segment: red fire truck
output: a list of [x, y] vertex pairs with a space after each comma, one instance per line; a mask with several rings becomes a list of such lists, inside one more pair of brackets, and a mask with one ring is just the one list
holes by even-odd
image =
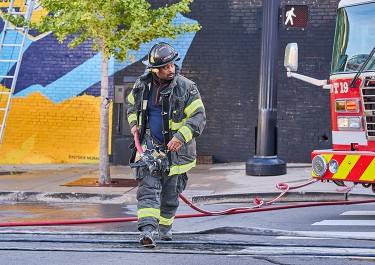
[[330, 76], [329, 80], [320, 80], [295, 73], [298, 66], [298, 47], [296, 43], [291, 43], [286, 46], [284, 65], [287, 69], [287, 75], [330, 90], [332, 126], [332, 149], [326, 150], [313, 150], [312, 155], [312, 177], [318, 179], [332, 181], [338, 185], [345, 186], [345, 181], [361, 184], [365, 187], [371, 187], [375, 193], [375, 56], [375, 0], [341, 0], [338, 7]]

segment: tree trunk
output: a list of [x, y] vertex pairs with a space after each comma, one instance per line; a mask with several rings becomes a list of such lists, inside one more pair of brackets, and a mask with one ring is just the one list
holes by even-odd
[[103, 186], [111, 184], [110, 172], [109, 167], [108, 143], [109, 137], [109, 111], [110, 103], [108, 95], [109, 80], [108, 75], [108, 58], [106, 58], [102, 50], [102, 61], [101, 68], [102, 66], [101, 77], [101, 85], [100, 118], [100, 144], [99, 167], [99, 186]]

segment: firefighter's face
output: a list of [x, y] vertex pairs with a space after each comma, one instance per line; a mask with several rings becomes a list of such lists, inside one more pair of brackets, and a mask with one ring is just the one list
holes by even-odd
[[175, 74], [175, 66], [174, 62], [171, 63], [165, 66], [158, 68], [159, 71], [156, 73], [159, 78], [166, 80], [172, 80], [174, 78]]

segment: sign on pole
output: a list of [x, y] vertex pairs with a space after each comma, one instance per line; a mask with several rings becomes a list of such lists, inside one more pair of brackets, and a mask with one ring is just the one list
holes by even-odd
[[283, 17], [283, 21], [284, 27], [289, 28], [305, 29], [307, 27], [309, 20], [309, 10], [308, 5], [294, 4], [286, 4], [285, 6], [284, 4]]

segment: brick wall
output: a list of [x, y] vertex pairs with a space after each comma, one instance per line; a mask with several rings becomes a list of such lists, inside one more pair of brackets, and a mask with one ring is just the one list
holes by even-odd
[[[198, 155], [213, 155], [216, 162], [245, 161], [255, 154], [255, 129], [257, 125], [261, 36], [259, 11], [262, 5], [262, 0], [196, 0], [191, 6], [192, 12], [185, 15], [199, 22], [203, 27], [196, 35], [183, 64], [182, 74], [196, 82], [201, 93], [207, 112], [207, 126], [202, 136], [198, 138]], [[303, 1], [310, 6], [310, 23], [305, 30], [288, 30], [283, 27], [280, 20], [280, 33], [278, 80], [278, 156], [289, 162], [310, 162], [310, 152], [315, 149], [330, 148], [331, 144], [329, 101], [329, 92], [295, 79], [287, 78], [283, 62], [284, 50], [287, 43], [296, 41], [299, 45], [299, 73], [320, 79], [327, 79], [329, 74], [335, 22], [336, 9], [339, 1], [326, 0], [322, 1]], [[133, 75], [139, 70], [136, 65], [119, 73], [114, 82], [120, 82], [120, 76]], [[162, 1], [152, 1], [156, 7]], [[281, 8], [286, 2], [282, 1]], [[164, 1], [170, 3], [175, 1]]]

